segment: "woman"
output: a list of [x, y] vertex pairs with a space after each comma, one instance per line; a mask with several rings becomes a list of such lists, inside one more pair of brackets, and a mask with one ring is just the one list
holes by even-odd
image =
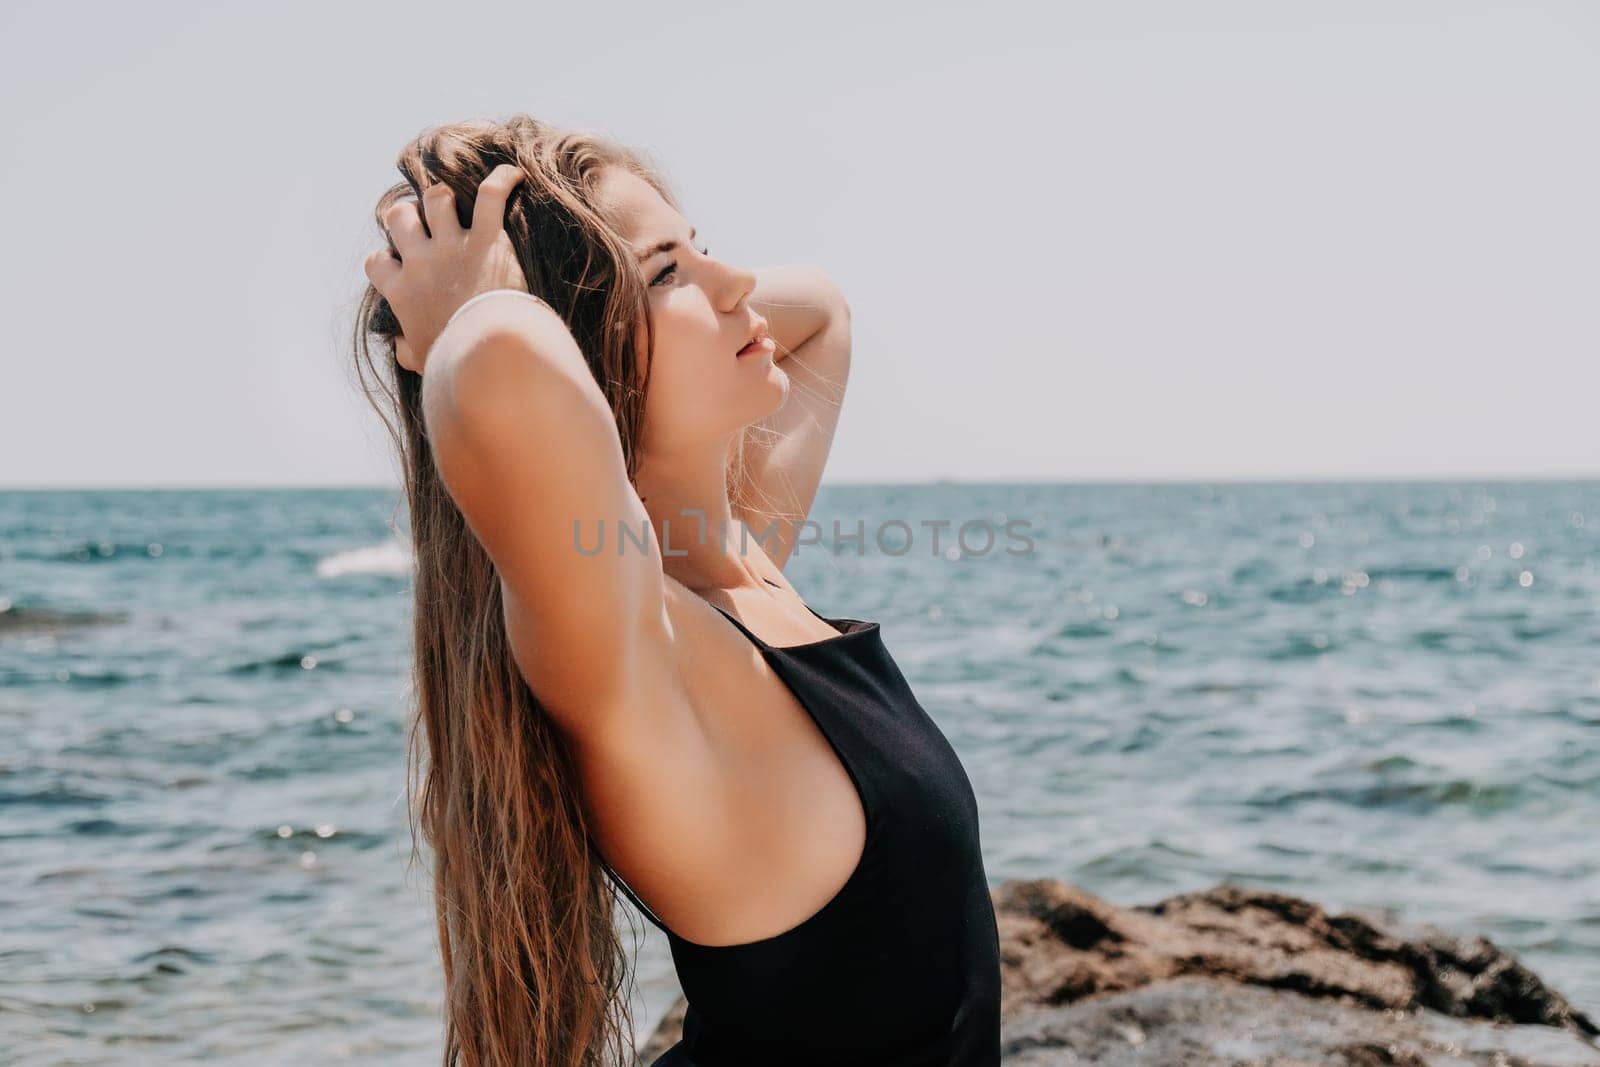
[[[610, 877], [666, 933], [689, 1006], [682, 1040], [656, 1064], [999, 1064], [999, 944], [979, 846], [976, 800], [955, 753], [916, 701], [872, 622], [815, 613], [782, 576], [795, 528], [814, 498], [848, 372], [848, 314], [824, 275], [796, 267], [758, 277], [711, 256], [658, 176], [639, 156], [604, 139], [520, 117], [432, 129], [399, 157], [404, 181], [384, 195], [376, 212], [392, 246], [370, 255], [356, 343], [359, 369], [374, 401], [392, 406], [415, 543], [415, 685], [427, 767], [413, 805], [433, 857], [446, 992], [445, 1063], [570, 1065], [634, 1059]], [[806, 389], [791, 384], [808, 353]]]

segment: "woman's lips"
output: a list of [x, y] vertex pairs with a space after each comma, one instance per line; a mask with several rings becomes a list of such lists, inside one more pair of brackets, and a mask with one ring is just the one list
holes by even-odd
[[752, 356], [764, 352], [770, 352], [775, 351], [775, 344], [770, 336], [764, 336], [759, 340], [751, 343], [740, 350], [736, 355], [740, 357]]

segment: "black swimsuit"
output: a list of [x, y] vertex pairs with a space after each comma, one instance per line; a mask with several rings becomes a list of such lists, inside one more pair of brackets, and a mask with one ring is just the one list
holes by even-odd
[[667, 937], [687, 1006], [683, 1039], [654, 1061], [651, 1067], [754, 1067], [792, 1064], [891, 1067], [997, 1067], [1000, 1063], [1000, 985], [998, 932], [980, 849], [978, 809], [969, 779], [949, 742], [919, 704], [884, 644], [878, 622], [817, 616], [840, 632], [835, 636], [795, 646], [769, 646], [729, 613], [717, 609], [755, 644], [826, 736], [857, 788], [868, 828], [863, 856], [842, 889], [813, 915], [782, 933], [751, 942], [713, 947], [686, 941], [667, 927], [608, 866], [613, 881]]

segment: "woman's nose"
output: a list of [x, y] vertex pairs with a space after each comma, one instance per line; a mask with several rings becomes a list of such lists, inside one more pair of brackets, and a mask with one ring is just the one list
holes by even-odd
[[720, 291], [722, 310], [731, 311], [737, 308], [739, 304], [756, 286], [757, 278], [753, 272], [733, 265], [719, 263], [721, 278]]

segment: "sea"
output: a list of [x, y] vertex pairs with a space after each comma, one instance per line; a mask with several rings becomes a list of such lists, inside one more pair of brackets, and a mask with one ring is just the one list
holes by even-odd
[[[977, 793], [989, 882], [1049, 876], [1128, 906], [1229, 881], [1497, 942], [1591, 1015], [1600, 1007], [1600, 480], [825, 485], [787, 576], [820, 614], [874, 620], [921, 702], [957, 749]], [[394, 489], [23, 491], [0, 492], [0, 1063], [430, 1064], [440, 1056], [441, 973], [425, 862], [413, 863], [404, 791], [411, 602], [404, 503]], [[618, 913], [635, 962], [631, 995], [641, 1043], [678, 994], [664, 937], [624, 903]]]

